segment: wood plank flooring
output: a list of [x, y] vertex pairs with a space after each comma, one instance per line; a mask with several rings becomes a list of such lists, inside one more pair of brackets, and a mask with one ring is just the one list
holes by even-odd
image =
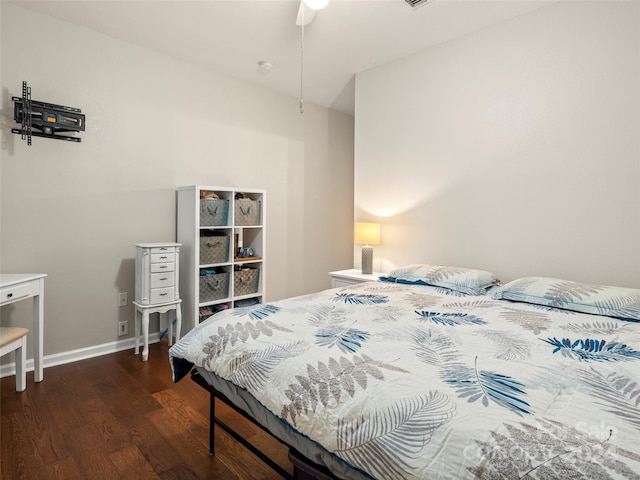
[[[32, 372], [27, 375], [27, 390], [20, 393], [15, 392], [15, 376], [1, 379], [0, 480], [110, 480], [149, 479], [172, 480], [207, 479], [276, 479], [281, 478], [218, 427], [215, 431], [216, 455], [208, 455], [209, 421], [209, 394], [187, 377], [176, 384], [172, 383], [166, 342], [150, 345], [149, 361], [144, 362], [130, 350], [69, 364], [46, 368], [43, 382], [34, 384]], [[291, 473], [293, 469], [287, 458], [287, 448], [223, 404], [216, 404], [216, 414]]]

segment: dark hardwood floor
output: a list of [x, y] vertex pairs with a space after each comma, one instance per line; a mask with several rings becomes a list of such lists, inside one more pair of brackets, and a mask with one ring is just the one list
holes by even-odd
[[[208, 455], [209, 415], [209, 394], [187, 377], [176, 384], [172, 383], [167, 344], [163, 342], [150, 345], [149, 361], [144, 362], [130, 350], [69, 364], [46, 368], [43, 382], [35, 384], [32, 373], [27, 374], [27, 390], [20, 393], [15, 392], [15, 377], [2, 378], [0, 403], [1, 421], [0, 444], [1, 460], [0, 479], [5, 480], [27, 480], [72, 479], [90, 480], [157, 479], [165, 480], [210, 479], [276, 479], [280, 477], [219, 428], [215, 430], [216, 456]], [[223, 404], [216, 404], [216, 414], [291, 473], [286, 448]]]

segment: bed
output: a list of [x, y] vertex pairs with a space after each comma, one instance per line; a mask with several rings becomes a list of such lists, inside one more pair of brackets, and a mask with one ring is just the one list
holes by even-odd
[[310, 468], [326, 468], [326, 478], [361, 479], [463, 479], [640, 478], [640, 357], [640, 290], [584, 284], [557, 279], [526, 277], [501, 285], [491, 272], [446, 266], [410, 265], [395, 270], [380, 280], [259, 305], [220, 312], [194, 328], [169, 350], [175, 382], [190, 373], [203, 387], [234, 405], [293, 450], [294, 460], [309, 461]]

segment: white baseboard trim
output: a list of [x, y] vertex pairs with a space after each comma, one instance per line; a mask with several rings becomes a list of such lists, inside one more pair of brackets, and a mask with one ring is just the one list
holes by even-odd
[[[45, 355], [43, 360], [44, 368], [70, 363], [130, 349], [133, 351], [135, 347], [135, 338], [128, 338], [123, 340], [108, 343], [50, 355]], [[11, 376], [16, 374], [15, 363], [11, 363], [0, 366], [0, 378]], [[155, 333], [150, 333], [148, 340], [149, 344], [160, 342], [160, 332]], [[34, 370], [34, 360], [31, 358], [26, 361], [26, 369], [29, 372]], [[140, 348], [142, 351], [142, 341]]]

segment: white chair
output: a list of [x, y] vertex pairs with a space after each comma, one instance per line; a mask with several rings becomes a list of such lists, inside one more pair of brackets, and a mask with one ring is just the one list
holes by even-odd
[[16, 380], [16, 391], [20, 392], [25, 390], [26, 386], [26, 341], [29, 330], [21, 327], [0, 327], [0, 357], [15, 350]]

